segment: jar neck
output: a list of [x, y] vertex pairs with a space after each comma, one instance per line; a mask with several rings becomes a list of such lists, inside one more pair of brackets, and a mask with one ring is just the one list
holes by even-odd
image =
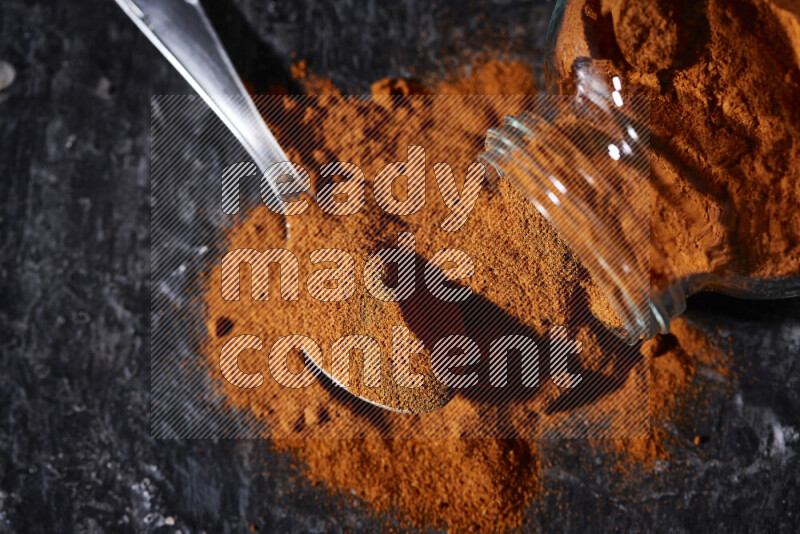
[[585, 71], [579, 73], [576, 97], [542, 96], [532, 110], [513, 117], [506, 117], [502, 126], [487, 132], [486, 150], [480, 157], [497, 176], [509, 178], [556, 230], [579, 259], [617, 312], [622, 326], [614, 330], [630, 343], [668, 331], [670, 321], [685, 310], [687, 287], [674, 274], [664, 255], [650, 245], [649, 139], [647, 101], [623, 98], [619, 79], [613, 79], [610, 87], [600, 78]]

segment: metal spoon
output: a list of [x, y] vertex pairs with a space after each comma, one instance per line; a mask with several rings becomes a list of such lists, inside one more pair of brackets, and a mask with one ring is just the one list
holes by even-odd
[[[288, 161], [287, 157], [265, 123], [235, 71], [232, 64], [198, 0], [115, 0], [119, 6], [203, 99], [244, 147], [260, 171], [264, 172], [276, 163]], [[312, 366], [338, 387], [348, 389], [323, 369], [323, 362], [312, 361]], [[276, 184], [270, 183], [272, 197], [264, 200], [273, 202], [275, 206], [283, 206], [283, 200]], [[385, 405], [370, 399], [355, 396], [365, 402], [391, 411], [406, 411], [396, 406]], [[440, 406], [430, 406], [434, 409]]]

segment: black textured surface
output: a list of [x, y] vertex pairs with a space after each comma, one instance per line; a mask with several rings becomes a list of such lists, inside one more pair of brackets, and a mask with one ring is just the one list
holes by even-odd
[[[3, 0], [0, 4], [0, 59], [16, 68], [16, 81], [0, 93], [0, 366], [0, 532], [246, 532], [254, 524], [262, 531], [376, 531], [381, 523], [349, 496], [331, 497], [296, 476], [286, 457], [271, 455], [265, 442], [196, 442], [152, 440], [148, 431], [149, 99], [152, 94], [189, 93], [188, 88], [111, 1]], [[715, 392], [713, 375], [697, 374], [709, 397], [670, 430], [683, 440], [671, 468], [620, 479], [583, 443], [543, 443], [543, 457], [553, 465], [542, 474], [546, 495], [530, 509], [528, 530], [581, 531], [797, 531], [800, 527], [800, 435], [800, 302], [752, 303], [707, 296], [691, 302], [689, 316], [700, 328], [719, 334], [732, 349], [743, 377], [732, 396]], [[505, 48], [503, 33], [516, 37], [508, 51], [535, 54], [546, 21], [528, 2], [381, 3], [365, 2], [239, 0], [238, 7], [216, 0], [206, 3], [239, 69], [260, 89], [287, 82], [288, 55], [293, 51], [345, 88], [364, 89], [371, 81], [389, 75], [422, 77], [449, 56], [490, 43]], [[709, 438], [700, 446], [691, 443], [696, 434]]]

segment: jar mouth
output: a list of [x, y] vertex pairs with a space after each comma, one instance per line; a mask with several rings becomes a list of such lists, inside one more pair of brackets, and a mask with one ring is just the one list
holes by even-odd
[[616, 335], [631, 345], [667, 329], [675, 308], [684, 296], [674, 288], [663, 295], [650, 295], [650, 273], [651, 249], [649, 235], [649, 132], [638, 122], [626, 123], [607, 106], [595, 105], [602, 102], [596, 80], [591, 80], [594, 93], [587, 101], [572, 97], [551, 96], [541, 97], [533, 109], [517, 116], [505, 118], [502, 126], [488, 131], [485, 151], [479, 157], [486, 165], [490, 179], [507, 177], [532, 203], [537, 210], [553, 227], [584, 266], [619, 317], [621, 326], [607, 325]]
[[[546, 191], [542, 189], [542, 194], [535, 197], [527, 196], [537, 210], [554, 228], [567, 245], [578, 257], [598, 286], [621, 321], [621, 326], [606, 324], [608, 330], [625, 342], [632, 345], [643, 339], [648, 339], [657, 333], [667, 321], [663, 308], [654, 304], [648, 299], [644, 302], [620, 290], [618, 285], [609, 281], [619, 277], [608, 262], [590, 260], [576, 251], [575, 232], [564, 231], [564, 227], [554, 223], [552, 214], [558, 208], [548, 196]], [[490, 174], [495, 173], [498, 179], [504, 178], [502, 156], [495, 151], [490, 150], [480, 154], [480, 160], [485, 163]], [[581, 245], [591, 248], [590, 244], [583, 241]], [[509, 177], [510, 181], [516, 184], [516, 180]]]

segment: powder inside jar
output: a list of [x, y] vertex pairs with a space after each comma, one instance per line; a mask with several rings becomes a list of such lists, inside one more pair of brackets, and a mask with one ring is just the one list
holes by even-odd
[[698, 273], [768, 278], [796, 277], [800, 271], [800, 139], [800, 11], [789, 2], [769, 0], [715, 0], [671, 2], [660, 0], [574, 0], [567, 4], [554, 62], [563, 90], [570, 93], [574, 78], [573, 66], [578, 58], [591, 58], [596, 69], [622, 78], [627, 88], [636, 87], [650, 98], [652, 203], [651, 231], [654, 243], [661, 249], [678, 278]]

